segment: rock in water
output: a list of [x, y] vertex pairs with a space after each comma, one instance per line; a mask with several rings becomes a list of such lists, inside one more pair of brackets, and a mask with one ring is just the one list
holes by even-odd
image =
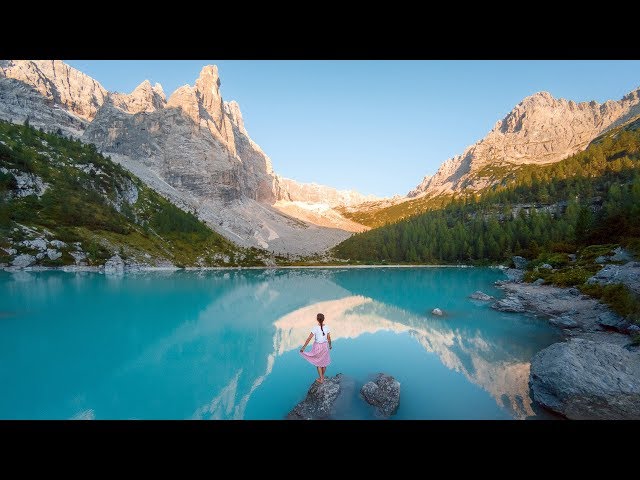
[[518, 256], [513, 256], [512, 259], [514, 265], [516, 269], [521, 269], [519, 270], [525, 269], [528, 263], [528, 262], [524, 257]]
[[493, 299], [493, 297], [481, 291], [477, 291], [470, 295], [470, 298], [477, 300], [485, 301], [489, 301]]
[[434, 315], [439, 316], [443, 316], [443, 311], [439, 308], [435, 308], [430, 312]]
[[375, 407], [376, 415], [380, 417], [387, 418], [396, 413], [400, 400], [400, 383], [394, 377], [382, 373], [378, 373], [374, 380], [367, 383], [363, 386], [360, 392], [365, 401]]
[[119, 255], [114, 255], [105, 263], [104, 268], [104, 273], [111, 275], [120, 275], [124, 273], [124, 262]]
[[334, 377], [326, 377], [323, 383], [314, 382], [307, 392], [306, 398], [296, 405], [289, 413], [286, 418], [294, 420], [308, 420], [331, 419], [336, 413], [336, 406], [345, 386], [345, 378], [342, 374], [338, 374]]
[[554, 344], [537, 353], [532, 360], [529, 380], [535, 400], [546, 407], [570, 419], [640, 419], [640, 354], [630, 352], [619, 346], [607, 343], [600, 343], [589, 340], [575, 338], [565, 342]]

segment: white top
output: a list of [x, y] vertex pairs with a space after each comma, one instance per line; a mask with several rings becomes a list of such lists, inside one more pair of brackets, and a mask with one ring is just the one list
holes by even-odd
[[[313, 333], [315, 337], [315, 342], [318, 343], [325, 343], [329, 340], [327, 340], [327, 335], [329, 334], [330, 330], [328, 326], [329, 325], [323, 324], [322, 328], [322, 331], [320, 326], [321, 325], [316, 325], [316, 326], [312, 328], [311, 333]], [[325, 335], [323, 336], [322, 332], [323, 329]]]

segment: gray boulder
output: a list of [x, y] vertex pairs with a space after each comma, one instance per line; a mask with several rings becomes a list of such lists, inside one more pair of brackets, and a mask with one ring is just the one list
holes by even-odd
[[554, 326], [565, 329], [571, 329], [576, 328], [580, 325], [575, 320], [567, 316], [562, 316], [564, 317], [560, 317], [549, 319], [549, 323]]
[[323, 383], [314, 382], [309, 389], [305, 398], [292, 409], [285, 418], [295, 420], [307, 420], [330, 419], [334, 418], [339, 412], [342, 401], [353, 394], [353, 382], [342, 374], [338, 374], [334, 377], [325, 377]]
[[1, 248], [9, 255], [15, 255], [17, 252], [17, 250], [13, 248]]
[[27, 267], [31, 265], [36, 262], [36, 258], [32, 255], [26, 254], [22, 254], [17, 256], [13, 259], [12, 264], [15, 267], [22, 268]]
[[508, 312], [522, 313], [526, 311], [526, 310], [520, 299], [516, 297], [509, 296], [503, 299], [499, 300], [491, 305], [491, 308], [495, 309], [499, 311]]
[[532, 359], [529, 382], [533, 393], [534, 400], [551, 410], [571, 419], [640, 419], [640, 354], [628, 351], [618, 345], [576, 338], [572, 338], [568, 342], [556, 343], [537, 353]]
[[633, 260], [633, 257], [625, 250], [621, 247], [617, 247], [613, 252], [615, 253], [610, 258], [611, 260], [617, 262], [628, 262]]
[[47, 249], [46, 254], [50, 260], [54, 260], [59, 259], [62, 255], [62, 253], [57, 250], [53, 249]]
[[361, 388], [360, 392], [365, 401], [375, 407], [377, 417], [387, 418], [396, 413], [400, 402], [400, 383], [394, 377], [382, 373], [376, 375], [373, 381], [368, 382]]
[[54, 240], [50, 241], [50, 243], [52, 246], [58, 249], [61, 249], [67, 246], [68, 245], [64, 242], [59, 240]]
[[123, 260], [120, 256], [116, 254], [107, 261], [104, 266], [104, 273], [111, 275], [122, 275], [124, 272], [124, 265], [125, 265]]
[[553, 266], [547, 263], [545, 263], [539, 266], [540, 269], [545, 269], [552, 270], [553, 268]]
[[626, 332], [628, 326], [628, 322], [623, 318], [617, 314], [611, 311], [607, 311], [602, 313], [598, 316], [598, 324], [608, 329], [610, 329], [624, 333]]
[[45, 239], [43, 238], [35, 238], [37, 239], [29, 240], [25, 240], [21, 242], [20, 243], [20, 244], [29, 248], [30, 248], [41, 251], [45, 251], [47, 248], [47, 243]]
[[493, 297], [481, 291], [476, 291], [470, 295], [470, 298], [473, 299], [483, 301], [489, 301], [493, 299]]
[[532, 284], [538, 286], [542, 285], [546, 283], [544, 279], [540, 278], [539, 278], [532, 282]]
[[610, 261], [611, 257], [607, 256], [597, 256], [594, 261], [598, 264], [602, 264], [606, 263]]
[[592, 277], [587, 280], [587, 283], [604, 285], [617, 283], [621, 283], [640, 296], [640, 262], [629, 262], [623, 265], [619, 265], [611, 264], [604, 267]]
[[431, 311], [432, 315], [441, 316], [443, 316], [443, 311], [439, 308], [436, 307]]
[[519, 256], [513, 256], [512, 259], [514, 265], [516, 269], [521, 269], [519, 270], [525, 269], [529, 262], [523, 257]]

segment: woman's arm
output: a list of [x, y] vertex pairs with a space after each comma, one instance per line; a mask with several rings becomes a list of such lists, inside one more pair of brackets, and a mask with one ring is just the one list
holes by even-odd
[[328, 341], [329, 345], [329, 348], [332, 349], [332, 342], [330, 333], [328, 333], [327, 336]]
[[301, 349], [300, 352], [303, 352], [306, 347], [310, 341], [313, 337], [314, 334], [312, 333], [310, 333], [308, 337], [305, 342], [305, 343]]

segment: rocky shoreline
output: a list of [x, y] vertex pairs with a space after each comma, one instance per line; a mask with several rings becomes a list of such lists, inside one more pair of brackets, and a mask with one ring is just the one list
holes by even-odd
[[[523, 269], [506, 269], [507, 280], [496, 282], [496, 286], [505, 292], [505, 297], [494, 302], [491, 307], [500, 311], [526, 314], [545, 319], [552, 325], [560, 329], [564, 339], [540, 351], [532, 358], [529, 382], [534, 400], [548, 409], [569, 419], [640, 419], [640, 347], [632, 345], [631, 336], [640, 332], [640, 327], [627, 321], [594, 298], [584, 295], [575, 287], [565, 288], [537, 283], [523, 283]], [[623, 281], [640, 273], [640, 262], [630, 262], [621, 266], [613, 265], [609, 270], [615, 273], [614, 278]], [[601, 271], [589, 280], [590, 283], [607, 283], [610, 279]], [[624, 272], [632, 274], [625, 277]]]

